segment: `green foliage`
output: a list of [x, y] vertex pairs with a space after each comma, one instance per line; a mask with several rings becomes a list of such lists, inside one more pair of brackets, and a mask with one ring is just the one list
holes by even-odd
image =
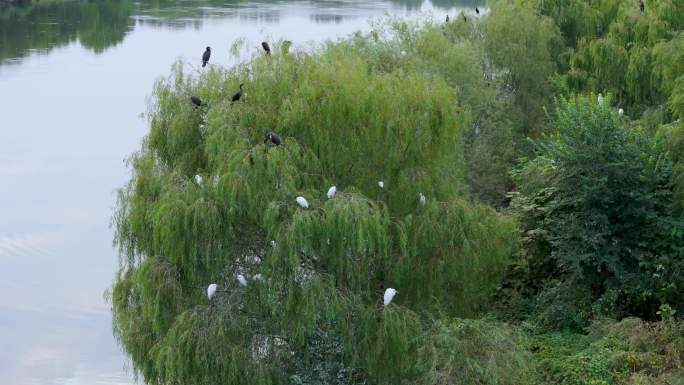
[[[625, 312], [653, 318], [660, 303], [675, 303], [678, 308], [682, 307], [679, 279], [668, 274], [679, 270], [682, 240], [677, 231], [682, 227], [682, 217], [673, 212], [671, 183], [672, 163], [662, 148], [662, 142], [638, 129], [626, 127], [625, 121], [610, 106], [610, 97], [601, 105], [586, 98], [577, 97], [569, 100], [561, 99], [552, 118], [553, 131], [536, 142], [538, 158], [527, 163], [514, 175], [519, 187], [513, 198], [513, 209], [521, 218], [522, 229], [528, 236], [524, 239], [531, 266], [545, 270], [531, 272], [536, 278], [550, 272], [554, 278], [561, 277], [565, 283], [542, 296], [555, 301], [562, 298], [550, 293], [557, 291], [562, 297], [572, 293], [566, 285], [582, 287], [594, 303], [594, 314], [619, 314]], [[580, 294], [576, 300], [565, 299], [566, 306], [574, 303], [565, 314], [589, 315]], [[552, 309], [548, 300], [543, 300], [544, 313]], [[560, 322], [573, 317], [550, 317]]]
[[530, 379], [530, 353], [525, 350], [526, 338], [520, 331], [502, 324], [485, 320], [458, 320], [451, 322], [439, 322], [434, 325], [434, 330], [431, 334], [429, 345], [421, 353], [421, 358], [429, 368], [426, 384], [450, 384], [454, 383], [473, 384], [514, 384], [527, 383]]
[[564, 333], [544, 334], [533, 337], [536, 353], [534, 358], [537, 362], [535, 383], [567, 385], [613, 384], [679, 384], [684, 378], [681, 368], [684, 363], [684, 344], [682, 324], [670, 321], [666, 322], [650, 323], [634, 318], [628, 318], [619, 322], [611, 321], [594, 322], [587, 330], [589, 335]]
[[[488, 16], [422, 24], [394, 20], [307, 53], [292, 53], [278, 43], [270, 56], [257, 55], [229, 69], [211, 67], [198, 76], [188, 73], [180, 62], [155, 86], [149, 107], [150, 131], [139, 152], [131, 156], [132, 179], [121, 191], [113, 221], [122, 264], [112, 291], [114, 333], [132, 359], [135, 371], [149, 384], [285, 384], [521, 384], [646, 384], [683, 382], [681, 327], [675, 318], [684, 312], [684, 151], [682, 49], [683, 4], [673, 0], [648, 3], [643, 15], [633, 3], [621, 0], [524, 0], [494, 2]], [[487, 311], [496, 290], [500, 315], [531, 321], [520, 327], [489, 320], [465, 320]], [[515, 219], [469, 200], [467, 195], [496, 207], [506, 206], [505, 194], [511, 190], [511, 211]], [[628, 318], [618, 323], [595, 320], [631, 315], [664, 320], [653, 324]], [[381, 295], [388, 286], [399, 290], [391, 305], [383, 308]], [[271, 130], [284, 138], [281, 146], [267, 145], [262, 138]], [[220, 289], [211, 301], [204, 295], [208, 283], [217, 283]], [[245, 94], [238, 104], [228, 99], [244, 82]], [[588, 335], [553, 331], [539, 335], [535, 328], [585, 331]], [[209, 106], [196, 109], [188, 99], [198, 94]], [[305, 210], [294, 202], [299, 195], [311, 205]], [[329, 200], [324, 193], [334, 184], [338, 195]], [[606, 94], [603, 104], [595, 103], [597, 90]], [[237, 275], [246, 277], [247, 286], [238, 284]]]
[[[426, 370], [414, 356], [427, 346], [424, 328], [437, 316], [471, 316], [480, 311], [517, 246], [514, 223], [499, 214], [464, 199], [463, 131], [468, 117], [458, 106], [457, 92], [443, 80], [415, 72], [377, 70], [363, 51], [343, 42], [310, 54], [260, 56], [229, 70], [212, 68], [198, 78], [186, 74], [181, 62], [174, 66], [172, 76], [156, 84], [149, 112], [151, 129], [140, 152], [132, 156], [133, 178], [121, 192], [114, 222], [122, 264], [113, 292], [115, 334], [134, 361], [134, 369], [149, 383], [239, 384], [249, 377], [252, 384], [358, 382], [393, 384], [411, 380], [421, 382]], [[389, 286], [400, 292], [389, 307], [381, 309], [382, 292]], [[285, 141], [280, 147], [262, 143], [267, 131], [277, 132]], [[244, 82], [246, 93], [240, 102], [231, 104], [227, 98]], [[209, 302], [204, 295], [208, 283], [218, 283], [219, 293]], [[209, 103], [207, 108], [196, 109], [188, 100], [194, 93]], [[307, 198], [311, 208], [303, 209], [294, 202], [297, 195]], [[339, 191], [333, 200], [324, 194], [333, 183]], [[239, 286], [236, 275], [247, 277], [247, 287]], [[419, 192], [428, 197], [426, 206], [419, 205]]]
[[549, 79], [554, 70], [554, 64], [552, 56], [552, 44], [557, 43], [559, 38], [558, 30], [551, 18], [541, 17], [533, 9], [518, 2], [507, 2], [501, 1], [494, 4], [491, 16], [486, 19], [485, 24], [486, 37], [485, 44], [487, 52], [493, 64], [499, 67], [501, 71], [494, 75], [502, 77], [506, 87], [515, 90], [514, 96], [516, 104], [520, 107], [525, 122], [526, 134], [535, 132], [543, 117], [542, 107], [551, 96]]
[[560, 29], [569, 50], [567, 55], [561, 55], [557, 61], [561, 64], [567, 62], [569, 67], [565, 76], [575, 92], [609, 92], [615, 96], [617, 104], [623, 107], [630, 116], [636, 117], [650, 108], [656, 107], [667, 101], [673, 114], [680, 114], [681, 87], [676, 86], [678, 79], [682, 74], [682, 52], [681, 45], [684, 15], [684, 3], [677, 0], [645, 1], [645, 13], [639, 12], [639, 1], [611, 0], [594, 1], [582, 0], [531, 0], [543, 15], [552, 17]]

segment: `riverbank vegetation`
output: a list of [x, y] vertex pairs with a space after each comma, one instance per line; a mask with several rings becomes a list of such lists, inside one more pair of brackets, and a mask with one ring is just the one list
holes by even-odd
[[[308, 52], [290, 52], [285, 44], [273, 44], [271, 56], [259, 53], [231, 68], [211, 67], [198, 75], [192, 65], [178, 61], [169, 77], [157, 82], [149, 106], [150, 132], [130, 161], [133, 173], [129, 184], [121, 189], [113, 223], [122, 261], [111, 295], [115, 335], [132, 359], [134, 371], [150, 384], [684, 384], [684, 278], [684, 4], [676, 0], [646, 2], [642, 13], [637, 2], [619, 0], [495, 1], [486, 16], [457, 15], [449, 23], [390, 21]], [[263, 141], [271, 130], [284, 139], [279, 147]], [[246, 93], [238, 103], [229, 100], [242, 82]], [[387, 287], [398, 291], [389, 306], [382, 303]], [[219, 286], [214, 298], [206, 298], [206, 287], [213, 282]], [[198, 95], [208, 106], [195, 107], [189, 96]], [[333, 184], [338, 192], [331, 199], [326, 193]], [[305, 197], [308, 207], [297, 204], [295, 197]]]

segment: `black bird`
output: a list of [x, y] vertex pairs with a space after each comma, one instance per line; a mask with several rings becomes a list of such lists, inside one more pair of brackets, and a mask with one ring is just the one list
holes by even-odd
[[239, 101], [243, 94], [243, 84], [241, 83], [239, 87], [239, 91], [234, 94], [231, 100], [231, 102], [234, 102]]
[[446, 22], [447, 24], [450, 20], [448, 13], [446, 16]]
[[208, 46], [207, 46], [205, 51], [202, 56], [202, 67], [205, 67], [209, 60], [211, 55], [211, 48]]
[[644, 0], [640, 0], [640, 5], [639, 5], [641, 13], [643, 13], [645, 9], [645, 5], [643, 1]]
[[476, 7], [475, 10], [477, 15], [481, 14], [480, 13], [480, 11], [478, 7]]
[[277, 134], [273, 132], [266, 133], [264, 143], [270, 142], [271, 143], [277, 146], [281, 144], [282, 143], [281, 139]]
[[190, 98], [192, 103], [197, 107], [203, 106], [207, 106], [207, 103], [201, 101], [200, 97], [196, 96], [197, 95], [192, 95]]
[[467, 22], [467, 18], [465, 14], [463, 12], [462, 14], [464, 22]]
[[263, 43], [262, 41], [262, 46], [268, 56], [271, 52], [270, 47], [268, 43], [264, 41]]

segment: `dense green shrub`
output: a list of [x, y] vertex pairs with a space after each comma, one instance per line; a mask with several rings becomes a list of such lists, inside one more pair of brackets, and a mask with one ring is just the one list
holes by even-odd
[[536, 366], [534, 383], [568, 385], [625, 384], [641, 385], [650, 384], [680, 384], [684, 379], [684, 333], [683, 324], [670, 320], [652, 323], [633, 318], [628, 318], [619, 322], [613, 321], [594, 322], [587, 330], [588, 335], [565, 333], [544, 334], [532, 337], [536, 352], [535, 357]]
[[[537, 158], [523, 165], [514, 175], [518, 186], [513, 201], [513, 210], [519, 215], [530, 266], [544, 270], [529, 272], [536, 277], [541, 277], [546, 273], [565, 282], [557, 289], [551, 289], [557, 284], [550, 280], [544, 290], [557, 290], [561, 298], [547, 292], [541, 298], [550, 298], [552, 303], [564, 297], [566, 306], [575, 307], [577, 314], [589, 316], [591, 312], [579, 310], [588, 298], [594, 303], [592, 312], [597, 315], [638, 314], [652, 319], [661, 303], [670, 303], [681, 309], [682, 288], [677, 277], [669, 274], [679, 271], [682, 241], [679, 231], [682, 227], [682, 217], [675, 211], [672, 196], [672, 162], [665, 152], [661, 141], [636, 127], [629, 127], [626, 120], [611, 107], [609, 97], [602, 105], [591, 99], [579, 97], [566, 100], [561, 98], [551, 120], [554, 131], [535, 142]], [[583, 287], [585, 299], [569, 300], [568, 294], [574, 291], [566, 285]], [[542, 314], [551, 310], [548, 302]]]

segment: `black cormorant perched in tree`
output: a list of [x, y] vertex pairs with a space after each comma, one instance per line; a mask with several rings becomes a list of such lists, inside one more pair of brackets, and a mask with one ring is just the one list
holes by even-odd
[[446, 16], [446, 22], [447, 24], [450, 20], [448, 13]]
[[277, 146], [281, 144], [282, 143], [281, 139], [277, 134], [273, 132], [266, 133], [264, 143], [270, 142], [271, 143]]
[[264, 41], [263, 43], [262, 41], [262, 46], [267, 55], [269, 55], [271, 52], [270, 47], [268, 43]]
[[643, 0], [640, 0], [640, 5], [639, 5], [641, 13], [643, 13], [645, 9], [645, 5]]
[[478, 7], [476, 7], [475, 10], [477, 15], [481, 14], [480, 13], [480, 11]]
[[239, 91], [234, 94], [231, 100], [231, 102], [234, 102], [239, 101], [243, 94], [243, 84], [241, 83], [239, 87]]
[[196, 96], [197, 95], [192, 95], [190, 98], [192, 103], [197, 107], [203, 106], [207, 106], [207, 103], [201, 101], [200, 97]]
[[205, 51], [202, 56], [202, 67], [205, 67], [209, 60], [211, 55], [211, 48], [208, 46], [207, 46]]

